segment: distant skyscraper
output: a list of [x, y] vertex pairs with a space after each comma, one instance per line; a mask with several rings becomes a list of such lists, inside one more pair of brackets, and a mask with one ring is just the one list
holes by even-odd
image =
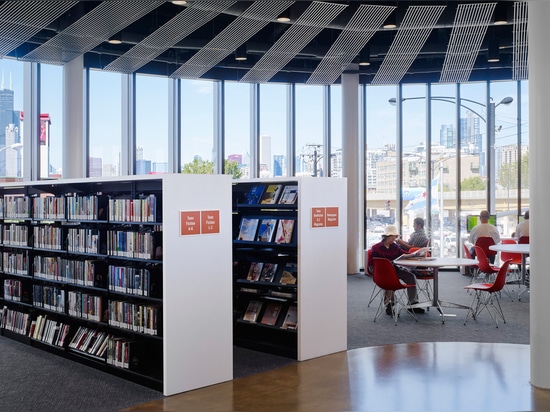
[[267, 135], [260, 135], [260, 164], [266, 165], [268, 172], [272, 172], [272, 168], [271, 161], [272, 163], [271, 150], [271, 136]]
[[273, 158], [273, 176], [283, 176], [284, 166], [284, 160], [285, 156], [283, 155], [274, 155]]
[[141, 175], [145, 174], [149, 174], [150, 171], [151, 173], [151, 161], [149, 160], [136, 160], [136, 174]]
[[102, 162], [102, 158], [98, 157], [90, 157], [89, 160], [89, 176], [92, 177], [101, 177], [102, 175], [102, 171], [103, 167]]

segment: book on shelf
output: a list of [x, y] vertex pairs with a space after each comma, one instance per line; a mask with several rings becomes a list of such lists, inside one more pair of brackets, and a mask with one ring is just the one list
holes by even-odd
[[296, 299], [297, 297], [297, 293], [289, 292], [284, 292], [280, 291], [270, 290], [268, 294], [270, 296], [277, 297], [275, 298], [292, 299]]
[[282, 308], [282, 303], [278, 302], [268, 302], [260, 323], [268, 325], [275, 325], [276, 323]]
[[295, 204], [297, 199], [298, 191], [298, 186], [296, 185], [286, 185], [283, 189], [279, 200], [279, 204]]
[[246, 195], [245, 203], [248, 204], [255, 204], [259, 203], [265, 188], [265, 185], [260, 184], [258, 185], [252, 185]]
[[277, 231], [275, 237], [275, 243], [280, 244], [287, 244], [292, 242], [292, 238], [294, 225], [295, 221], [294, 219], [279, 219], [277, 227]]
[[277, 203], [278, 200], [281, 192], [282, 186], [281, 184], [273, 184], [267, 186], [262, 196], [260, 203], [263, 204], [273, 204]]
[[254, 241], [259, 222], [259, 218], [254, 218], [242, 217], [240, 224], [240, 228], [238, 238], [238, 240], [247, 241]]
[[297, 306], [295, 305], [290, 305], [285, 316], [285, 319], [282, 325], [283, 330], [284, 329], [289, 329], [296, 330], [297, 328]]
[[260, 276], [260, 280], [266, 282], [272, 282], [275, 276], [278, 264], [274, 263], [264, 263], [262, 271]]
[[258, 281], [260, 278], [264, 263], [262, 262], [252, 262], [249, 269], [247, 277], [247, 280], [252, 281]]
[[251, 322], [256, 322], [263, 304], [262, 303], [261, 301], [255, 300], [251, 300], [244, 315], [243, 316], [243, 320]]
[[271, 242], [276, 229], [277, 219], [267, 218], [265, 219], [261, 219], [259, 226], [258, 232], [255, 240], [258, 242]]
[[279, 283], [284, 284], [292, 285], [296, 284], [297, 280], [297, 263], [291, 262], [287, 262], [283, 270], [280, 278]]

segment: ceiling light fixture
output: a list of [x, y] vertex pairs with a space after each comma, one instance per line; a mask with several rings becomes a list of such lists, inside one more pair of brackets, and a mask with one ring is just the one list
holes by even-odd
[[359, 55], [359, 66], [370, 66], [371, 62], [370, 61], [370, 48], [367, 44], [361, 51]]
[[495, 7], [494, 16], [494, 25], [503, 25], [508, 23], [507, 14], [507, 5], [505, 4], [497, 3], [497, 6]]
[[235, 60], [239, 61], [243, 61], [247, 60], [247, 51], [246, 44], [244, 44], [240, 46], [235, 50]]
[[492, 63], [495, 62], [499, 62], [500, 60], [499, 45], [499, 39], [497, 38], [493, 38], [489, 40], [488, 49], [488, 59], [487, 61]]
[[289, 22], [290, 20], [290, 9], [287, 9], [278, 16], [276, 20], [279, 22]]
[[384, 23], [382, 27], [385, 29], [393, 29], [397, 27], [396, 16], [396, 11], [393, 11], [388, 17]]
[[109, 38], [108, 41], [109, 44], [117, 45], [122, 43], [121, 33], [117, 33]]
[[187, 4], [187, 1], [183, 0], [173, 0], [172, 3], [172, 4], [180, 6], [183, 6]]

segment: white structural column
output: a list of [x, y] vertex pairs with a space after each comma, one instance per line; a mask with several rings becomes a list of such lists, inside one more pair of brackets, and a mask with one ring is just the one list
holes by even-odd
[[550, 55], [548, 51], [548, 40], [550, 36], [550, 26], [547, 21], [550, 14], [550, 2], [542, 1], [529, 1], [529, 8], [529, 146], [529, 157], [530, 215], [532, 223], [530, 227], [531, 272], [530, 299], [531, 383], [538, 388], [550, 389], [550, 316], [548, 316], [548, 294], [550, 290], [550, 277], [548, 273], [548, 259], [544, 257], [548, 250], [548, 239], [550, 232], [550, 216], [547, 209], [550, 204], [550, 193], [547, 189], [550, 172], [550, 163], [548, 159], [550, 152], [550, 141], [548, 129], [548, 113], [550, 113], [550, 79], [547, 74], [550, 63]]
[[348, 186], [348, 222], [347, 227], [348, 231], [347, 242], [347, 270], [348, 274], [358, 273], [362, 264], [362, 241], [360, 237], [362, 232], [360, 225], [363, 225], [361, 214], [360, 202], [363, 197], [360, 192], [359, 183], [359, 176], [361, 172], [359, 169], [359, 155], [360, 151], [365, 149], [359, 147], [359, 135], [358, 131], [359, 107], [358, 101], [359, 89], [359, 75], [344, 73], [341, 80], [342, 88], [342, 167], [343, 169], [342, 176], [347, 178]]
[[62, 174], [63, 178], [77, 178], [86, 176], [86, 160], [84, 157], [84, 134], [83, 111], [84, 105], [83, 94], [84, 75], [83, 56], [79, 56], [63, 66], [63, 131]]

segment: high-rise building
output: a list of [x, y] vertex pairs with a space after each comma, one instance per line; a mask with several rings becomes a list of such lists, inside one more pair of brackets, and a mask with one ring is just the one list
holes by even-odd
[[271, 152], [271, 136], [267, 135], [260, 135], [260, 164], [265, 166], [265, 167], [268, 172], [272, 172], [272, 167], [271, 163], [272, 159]]
[[273, 158], [273, 176], [283, 176], [284, 166], [284, 160], [285, 156], [283, 155], [274, 155]]

